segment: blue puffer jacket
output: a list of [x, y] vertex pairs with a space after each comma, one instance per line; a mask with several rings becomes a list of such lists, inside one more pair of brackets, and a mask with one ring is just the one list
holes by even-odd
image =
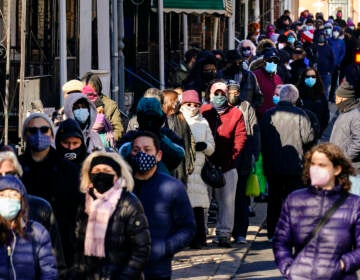
[[[0, 279], [33, 280], [31, 279], [38, 280], [39, 279], [44, 280], [57, 279], [57, 270], [56, 261], [51, 251], [51, 243], [48, 231], [40, 224], [34, 221], [29, 221], [27, 225], [28, 228], [26, 237], [22, 237], [16, 234], [16, 240], [14, 239], [11, 244], [12, 250], [11, 249], [12, 256], [8, 257], [8, 251], [7, 246], [0, 246]], [[16, 277], [13, 276], [15, 271]], [[11, 263], [12, 258], [13, 268]]]
[[153, 279], [171, 277], [171, 262], [174, 254], [185, 248], [193, 239], [195, 232], [195, 222], [191, 205], [184, 186], [182, 182], [162, 172], [156, 171], [154, 175], [149, 179], [144, 181], [136, 180], [134, 192], [139, 198], [143, 205], [149, 224], [151, 239], [151, 255], [148, 263], [145, 268], [145, 278], [149, 278]]
[[[289, 279], [315, 279], [319, 280], [338, 279], [357, 279], [356, 272], [360, 267], [360, 197], [355, 195], [350, 194], [342, 205], [335, 212], [312, 240], [301, 250], [303, 242], [315, 227], [319, 220], [340, 196], [342, 189], [338, 186], [330, 191], [318, 190], [313, 187], [296, 191], [290, 194], [284, 204], [273, 239], [273, 248], [276, 262], [282, 274]], [[346, 266], [343, 272], [340, 268], [340, 260], [341, 258]], [[291, 253], [294, 247], [295, 253]]]

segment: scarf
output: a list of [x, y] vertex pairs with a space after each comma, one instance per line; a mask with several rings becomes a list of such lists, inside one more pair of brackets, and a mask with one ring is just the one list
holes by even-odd
[[345, 113], [350, 111], [355, 108], [359, 108], [360, 106], [359, 100], [354, 98], [350, 98], [346, 100], [345, 100], [338, 104], [335, 105], [340, 113]]
[[87, 193], [86, 196], [85, 211], [88, 215], [88, 221], [86, 229], [85, 238], [84, 254], [87, 256], [105, 257], [105, 237], [109, 220], [116, 208], [118, 202], [121, 196], [122, 190], [125, 185], [125, 181], [123, 178], [119, 178], [118, 180], [111, 189], [104, 193], [95, 200]]

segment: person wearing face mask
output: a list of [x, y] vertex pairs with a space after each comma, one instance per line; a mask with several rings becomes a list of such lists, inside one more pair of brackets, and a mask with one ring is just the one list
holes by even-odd
[[55, 146], [58, 153], [63, 156], [63, 158], [71, 161], [77, 165], [79, 169], [79, 175], [80, 173], [81, 166], [88, 154], [87, 149], [85, 143], [83, 134], [79, 125], [75, 120], [71, 119], [67, 119], [61, 122], [60, 122], [56, 133], [55, 140]]
[[210, 196], [208, 188], [201, 178], [201, 171], [205, 161], [205, 156], [209, 156], [214, 152], [215, 144], [213, 136], [207, 121], [200, 113], [200, 108], [201, 104], [196, 91], [192, 90], [183, 91], [180, 110], [189, 126], [195, 141], [195, 148], [196, 152], [193, 172], [188, 176], [187, 191], [191, 205], [192, 206], [196, 222], [196, 234], [190, 245], [191, 247], [200, 249], [201, 247], [206, 245], [206, 222], [205, 218], [206, 212], [210, 205]]
[[[26, 144], [25, 152], [18, 157], [23, 170], [22, 182], [26, 185], [29, 194], [35, 195], [41, 197], [50, 202], [57, 220], [61, 237], [66, 264], [69, 269], [73, 264], [74, 242], [75, 219], [80, 200], [80, 194], [78, 190], [79, 177], [78, 168], [71, 162], [63, 158], [51, 145], [54, 138], [54, 127], [52, 122], [46, 114], [42, 113], [33, 113], [24, 120], [22, 128], [22, 136]], [[66, 201], [66, 207], [63, 206]]]
[[104, 148], [100, 137], [97, 132], [93, 131], [93, 127], [96, 121], [97, 111], [95, 105], [89, 100], [87, 96], [81, 93], [73, 93], [66, 98], [64, 104], [64, 111], [66, 118], [73, 119], [77, 121], [81, 129], [84, 136], [85, 144], [87, 147], [87, 152], [90, 153], [97, 150], [103, 150]]
[[229, 104], [239, 109], [243, 114], [246, 130], [247, 137], [242, 151], [238, 156], [236, 160], [236, 166], [238, 177], [235, 200], [235, 205], [234, 226], [232, 232], [232, 236], [237, 244], [245, 244], [247, 243], [246, 239], [247, 231], [249, 224], [249, 216], [252, 211], [254, 211], [250, 206], [250, 199], [245, 195], [246, 183], [254, 165], [260, 154], [260, 132], [255, 110], [248, 101], [241, 99], [240, 85], [233, 80], [228, 81]]
[[329, 100], [329, 93], [332, 73], [335, 71], [336, 66], [336, 62], [335, 53], [332, 47], [328, 43], [324, 34], [319, 34], [318, 40], [317, 40], [315, 48], [316, 50], [316, 54], [315, 65], [319, 74], [324, 85], [326, 99]]
[[58, 273], [56, 265], [56, 260], [52, 252], [51, 242], [49, 232], [39, 223], [28, 219], [27, 213], [28, 209], [26, 189], [19, 179], [12, 175], [0, 176], [0, 273], [0, 279], [17, 279], [21, 280], [30, 279], [58, 279]]
[[155, 134], [145, 131], [139, 131], [136, 135], [132, 143], [131, 159], [135, 174], [135, 183], [134, 192], [141, 202], [143, 206], [149, 225], [151, 240], [151, 254], [149, 260], [145, 266], [144, 274], [146, 280], [160, 280], [171, 279], [171, 264], [174, 254], [184, 249], [194, 238], [196, 226], [192, 208], [185, 187], [182, 182], [169, 175], [163, 173], [158, 170], [157, 164], [161, 159], [162, 155], [159, 140]]
[[283, 84], [281, 77], [277, 73], [277, 68], [280, 61], [275, 49], [265, 49], [262, 54], [264, 63], [262, 68], [258, 69], [253, 72], [255, 75], [261, 91], [263, 95], [264, 101], [262, 105], [257, 110], [257, 116], [259, 120], [260, 120], [264, 112], [268, 109], [274, 106], [272, 99], [275, 87], [279, 84]]
[[304, 109], [309, 110], [315, 114], [319, 122], [320, 128], [319, 133], [319, 137], [326, 128], [329, 122], [329, 116], [330, 116], [328, 103], [325, 94], [325, 89], [318, 71], [314, 67], [310, 67], [301, 73], [297, 83], [297, 87], [299, 91], [299, 95], [302, 102], [301, 107]]
[[267, 179], [268, 185], [267, 227], [267, 233], [270, 240], [273, 236], [276, 224], [280, 215], [281, 205], [289, 193], [298, 188], [301, 184], [302, 161], [306, 148], [314, 139], [314, 133], [310, 119], [304, 110], [295, 106], [299, 96], [297, 88], [291, 84], [284, 84], [279, 91], [280, 101], [276, 106], [267, 110], [260, 122], [261, 148], [263, 159], [263, 165], [264, 173]]
[[336, 96], [335, 100], [339, 115], [334, 124], [332, 130], [329, 142], [330, 142], [339, 146], [347, 157], [352, 161], [353, 166], [355, 169], [355, 176], [351, 178], [356, 194], [360, 194], [360, 142], [357, 140], [360, 136], [360, 132], [358, 128], [360, 124], [360, 107], [359, 94], [351, 84], [345, 79], [336, 91]]
[[192, 173], [194, 169], [195, 153], [195, 141], [192, 133], [189, 126], [180, 110], [180, 103], [178, 99], [178, 94], [176, 91], [169, 89], [164, 89], [162, 95], [163, 93], [163, 100], [162, 109], [166, 116], [166, 126], [179, 136], [183, 141], [184, 145], [183, 147], [186, 155], [177, 167], [171, 173], [174, 177], [182, 181], [186, 186], [187, 184], [188, 175]]
[[145, 264], [150, 254], [150, 235], [148, 222], [141, 203], [137, 197], [132, 193], [134, 182], [129, 166], [117, 153], [111, 152], [97, 151], [88, 156], [84, 162], [81, 173], [81, 180], [80, 189], [85, 195], [85, 202], [82, 206], [78, 220], [76, 265], [77, 279], [141, 279]]
[[334, 21], [335, 24], [341, 27], [346, 27], [347, 24], [345, 20], [343, 19], [342, 18], [342, 11], [340, 10], [338, 10], [336, 14], [336, 19]]
[[[357, 245], [360, 241], [360, 197], [349, 193], [351, 185], [349, 178], [354, 172], [350, 162], [337, 145], [324, 143], [315, 147], [306, 154], [303, 172], [303, 182], [306, 187], [290, 194], [284, 203], [273, 239], [273, 249], [276, 263], [283, 276], [288, 279], [357, 279], [356, 272], [360, 267], [360, 249]], [[324, 217], [328, 217], [323, 224], [319, 221], [324, 221]]]
[[246, 129], [243, 115], [239, 109], [230, 105], [227, 85], [224, 80], [217, 80], [212, 85], [210, 89], [210, 104], [205, 104], [201, 107], [200, 111], [209, 124], [215, 140], [215, 151], [210, 158], [212, 163], [221, 168], [226, 181], [225, 187], [214, 190], [215, 198], [218, 204], [218, 212], [216, 228], [216, 236], [214, 243], [221, 247], [231, 247], [230, 240], [234, 224], [235, 202], [236, 189], [238, 178], [238, 174], [236, 168], [236, 159], [243, 149], [247, 138], [246, 133]]
[[243, 57], [243, 68], [247, 70], [248, 70], [251, 63], [253, 61], [256, 59], [256, 47], [254, 43], [250, 40], [246, 39], [243, 39], [239, 44], [237, 48], [238, 53]]
[[329, 44], [333, 50], [335, 54], [335, 68], [332, 73], [331, 78], [331, 87], [329, 93], [329, 100], [333, 102], [335, 101], [335, 92], [338, 86], [339, 82], [340, 66], [345, 56], [346, 50], [346, 48], [345, 43], [343, 39], [339, 38], [342, 32], [342, 30], [340, 26], [334, 26], [332, 34], [333, 36], [329, 40]]
[[226, 66], [220, 74], [221, 77], [226, 80], [233, 80], [240, 84], [240, 92], [242, 100], [246, 100], [252, 104], [256, 108], [260, 107], [263, 101], [263, 97], [256, 79], [255, 75], [250, 71], [242, 67], [245, 58], [236, 50], [228, 50], [226, 53]]
[[131, 157], [132, 141], [138, 130], [149, 131], [155, 134], [160, 138], [161, 148], [164, 154], [163, 158], [159, 163], [159, 169], [164, 172], [169, 174], [178, 167], [179, 164], [184, 160], [185, 154], [183, 140], [178, 137], [174, 131], [164, 126], [166, 118], [161, 105], [159, 99], [154, 97], [142, 97], [137, 104], [137, 115], [138, 129], [128, 131], [119, 141], [120, 145], [119, 153], [129, 162], [131, 162], [130, 157]]

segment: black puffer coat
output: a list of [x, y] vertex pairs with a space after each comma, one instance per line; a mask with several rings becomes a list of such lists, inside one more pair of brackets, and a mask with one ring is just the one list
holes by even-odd
[[85, 235], [88, 218], [87, 214], [83, 211], [80, 213], [77, 225], [77, 251], [80, 255], [76, 256], [76, 273], [73, 279], [140, 279], [145, 264], [150, 254], [150, 233], [148, 227], [148, 223], [142, 205], [136, 196], [124, 189], [122, 193], [117, 206], [113, 214], [110, 218], [105, 238], [105, 259], [101, 259], [96, 257], [87, 257], [83, 255]]

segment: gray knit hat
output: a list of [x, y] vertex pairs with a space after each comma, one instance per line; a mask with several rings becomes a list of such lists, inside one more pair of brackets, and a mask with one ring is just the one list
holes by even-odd
[[48, 115], [44, 113], [32, 113], [24, 120], [22, 128], [22, 136], [24, 139], [26, 132], [26, 130], [31, 120], [36, 118], [40, 118], [44, 119], [48, 123], [51, 128], [52, 136], [56, 135], [55, 134], [55, 130], [54, 125], [52, 121]]

